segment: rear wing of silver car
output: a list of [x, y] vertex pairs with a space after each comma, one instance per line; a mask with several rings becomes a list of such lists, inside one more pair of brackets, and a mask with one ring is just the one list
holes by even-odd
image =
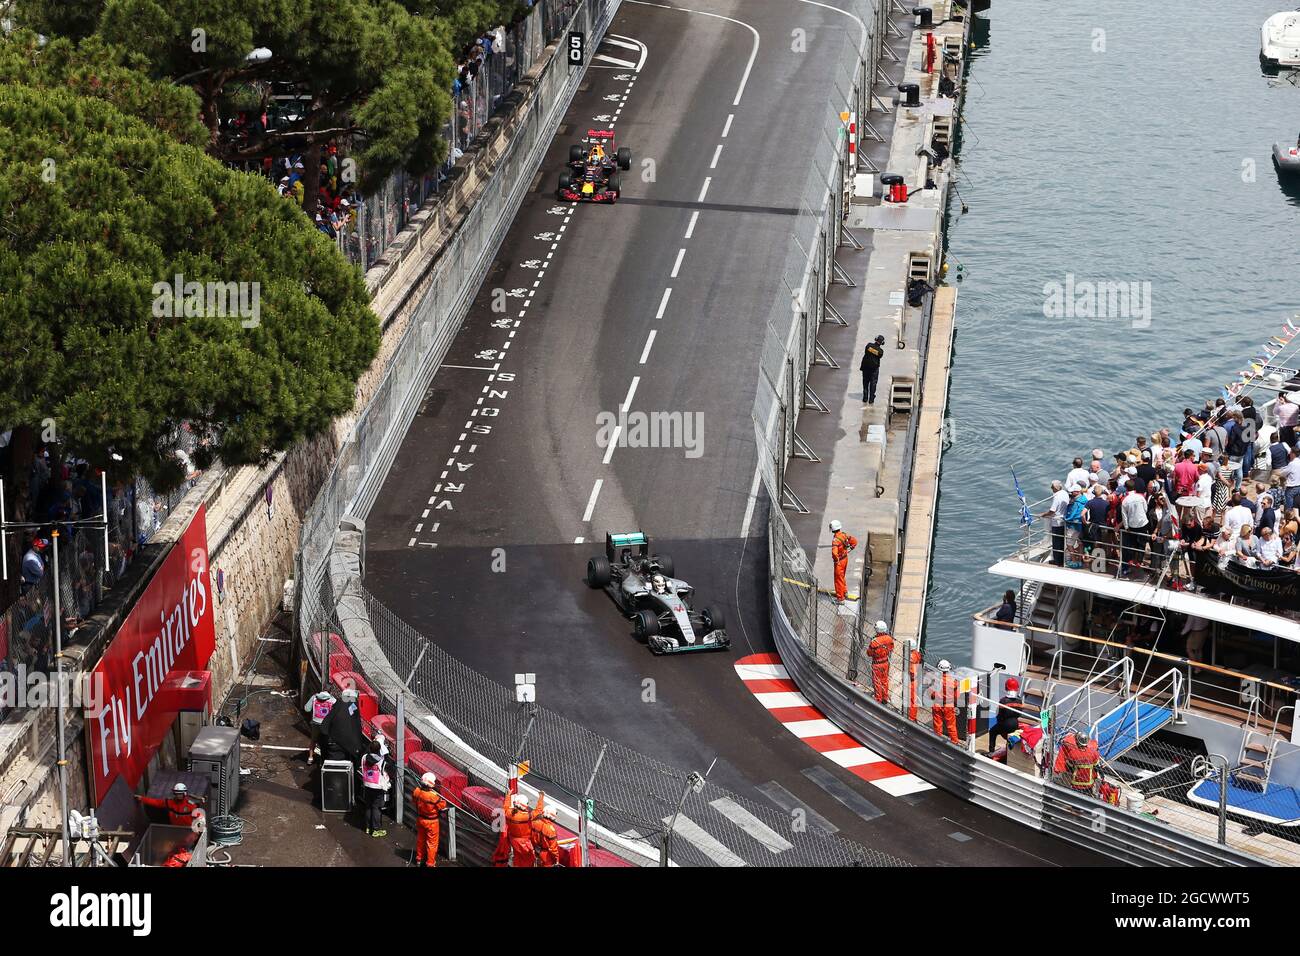
[[619, 563], [625, 550], [638, 549], [637, 554], [642, 557], [647, 557], [649, 553], [649, 543], [648, 536], [641, 531], [619, 533], [607, 532], [605, 537], [606, 541], [606, 556], [611, 565]]

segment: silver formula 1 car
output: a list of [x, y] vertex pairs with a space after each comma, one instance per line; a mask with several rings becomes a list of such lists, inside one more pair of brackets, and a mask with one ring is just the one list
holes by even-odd
[[648, 537], [642, 532], [606, 533], [606, 553], [591, 558], [587, 564], [586, 581], [592, 589], [605, 589], [622, 613], [632, 621], [634, 636], [645, 643], [656, 655], [703, 650], [722, 650], [730, 646], [722, 610], [706, 608], [695, 610], [690, 605], [695, 590], [686, 582], [675, 578], [672, 559], [666, 555], [651, 555]]

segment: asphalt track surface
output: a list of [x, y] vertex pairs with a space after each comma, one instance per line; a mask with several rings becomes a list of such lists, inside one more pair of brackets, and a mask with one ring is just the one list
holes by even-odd
[[[833, 59], [859, 26], [841, 11], [800, 0], [691, 0], [688, 10], [625, 0], [579, 91], [464, 324], [426, 395], [368, 520], [367, 586], [382, 602], [461, 661], [509, 686], [519, 671], [537, 674], [537, 702], [623, 744], [683, 769], [705, 769], [717, 757], [710, 780], [745, 797], [770, 804], [773, 783], [837, 827], [841, 836], [921, 865], [1089, 865], [1101, 858], [990, 814], [936, 789], [896, 799], [826, 760], [776, 722], [735, 675], [734, 659], [771, 649], [766, 596], [766, 500], [755, 495], [755, 448], [750, 414], [765, 316], [774, 297], [787, 295], [779, 279], [808, 164], [799, 147], [839, 105], [827, 101]], [[733, 644], [730, 652], [657, 658], [636, 640], [605, 594], [584, 585], [585, 560], [602, 549], [604, 532], [640, 529], [676, 561], [676, 574], [696, 586], [698, 604], [724, 607]], [[634, 152], [617, 206], [556, 202], [553, 189], [573, 141], [612, 120], [618, 141]], [[699, 413], [690, 448], [607, 446], [597, 418], [627, 411]], [[851, 809], [823, 788], [827, 772], [868, 802]], [[794, 30], [806, 31], [806, 52], [792, 51]], [[654, 680], [654, 703], [642, 702], [646, 679]]]

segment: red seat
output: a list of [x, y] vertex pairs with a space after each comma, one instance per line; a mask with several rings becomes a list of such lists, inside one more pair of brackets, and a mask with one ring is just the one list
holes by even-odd
[[500, 794], [488, 787], [475, 786], [464, 788], [462, 792], [462, 802], [465, 807], [482, 819], [490, 823], [495, 819], [497, 814], [503, 810], [504, 804], [504, 794]]
[[[382, 732], [385, 736], [390, 753], [395, 761], [397, 752], [396, 739], [396, 716], [380, 714], [373, 718], [371, 734], [372, 738], [375, 731]], [[409, 754], [422, 750], [424, 745], [420, 738], [407, 726], [405, 732], [404, 754]]]
[[329, 657], [327, 671], [332, 680], [336, 673], [345, 672], [356, 671], [356, 665], [352, 656], [344, 650], [340, 652], [332, 653]]
[[466, 773], [457, 769], [437, 754], [427, 750], [418, 750], [407, 753], [407, 765], [420, 776], [429, 771], [434, 773], [437, 779], [437, 789], [443, 796], [454, 800], [458, 803], [463, 802], [463, 792], [468, 784], [468, 778]]
[[630, 867], [636, 865], [605, 849], [591, 847], [589, 857], [589, 867]]
[[311, 643], [318, 660], [322, 659], [322, 645], [325, 638], [329, 638], [326, 656], [338, 653], [346, 654], [350, 653], [342, 637], [336, 633], [316, 632], [310, 636]]
[[370, 722], [379, 714], [379, 698], [371, 688], [362, 675], [354, 671], [342, 671], [330, 676], [340, 690], [353, 686], [358, 692], [358, 707], [363, 721]]

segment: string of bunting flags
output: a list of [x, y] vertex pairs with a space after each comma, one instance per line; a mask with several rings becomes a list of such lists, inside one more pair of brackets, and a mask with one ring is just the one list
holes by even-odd
[[1286, 322], [1280, 332], [1262, 346], [1262, 354], [1249, 360], [1247, 368], [1238, 372], [1239, 379], [1223, 387], [1222, 394], [1226, 402], [1230, 401], [1238, 396], [1248, 384], [1274, 370], [1270, 364], [1275, 357], [1300, 334], [1300, 327], [1294, 318]]

